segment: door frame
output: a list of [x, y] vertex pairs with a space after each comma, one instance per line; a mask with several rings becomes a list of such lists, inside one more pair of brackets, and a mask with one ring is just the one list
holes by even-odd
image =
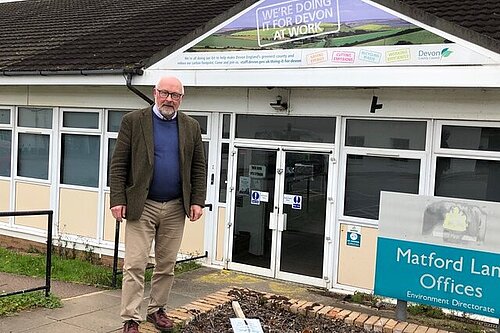
[[[229, 206], [225, 256], [227, 263], [227, 268], [254, 274], [328, 288], [332, 280], [332, 253], [333, 241], [335, 233], [335, 197], [336, 191], [334, 187], [336, 170], [335, 148], [333, 144], [304, 143], [252, 140], [235, 140], [234, 144], [230, 146], [230, 178], [230, 190], [228, 194], [228, 200]], [[271, 249], [271, 261], [269, 269], [240, 263], [232, 262], [233, 235], [234, 231], [235, 199], [237, 164], [237, 156], [239, 148], [248, 149], [276, 150], [276, 167], [284, 166], [287, 152], [328, 154], [328, 168], [326, 194], [327, 201], [326, 205], [323, 258], [323, 276], [319, 278], [279, 271], [279, 269], [281, 236], [277, 228], [273, 230]], [[274, 202], [275, 206], [282, 201], [284, 180], [284, 176], [275, 178], [275, 189]]]

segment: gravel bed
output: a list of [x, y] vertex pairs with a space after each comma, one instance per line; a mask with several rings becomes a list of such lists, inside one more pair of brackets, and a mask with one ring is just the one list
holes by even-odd
[[[315, 332], [330, 333], [364, 333], [371, 332], [360, 328], [347, 324], [342, 321], [323, 318], [310, 317], [299, 314], [295, 314], [280, 307], [277, 303], [287, 302], [289, 298], [277, 296], [268, 300], [264, 298], [262, 293], [245, 289], [234, 289], [228, 294], [234, 296], [236, 301], [238, 301], [246, 318], [252, 318], [259, 319], [264, 332], [267, 333], [311, 333]], [[180, 330], [180, 332], [187, 333], [216, 333], [233, 332], [230, 322], [230, 318], [236, 317], [230, 301], [222, 306], [209, 312], [203, 313]]]

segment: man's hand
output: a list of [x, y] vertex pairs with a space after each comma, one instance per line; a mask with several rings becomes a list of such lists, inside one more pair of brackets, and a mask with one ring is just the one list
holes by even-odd
[[191, 205], [190, 208], [190, 216], [189, 214], [190, 221], [195, 221], [199, 219], [202, 215], [203, 213], [203, 209], [201, 206], [197, 205]]
[[116, 220], [120, 222], [124, 219], [126, 218], [126, 206], [124, 205], [118, 205], [110, 208], [113, 216]]

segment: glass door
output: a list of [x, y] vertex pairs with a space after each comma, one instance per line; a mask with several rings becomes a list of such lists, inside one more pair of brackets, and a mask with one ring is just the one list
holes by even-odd
[[272, 255], [273, 231], [270, 227], [270, 220], [275, 210], [276, 167], [278, 149], [237, 148], [236, 183], [233, 203], [234, 205], [232, 241], [232, 264], [246, 265], [249, 267], [238, 267], [239, 270], [248, 271], [268, 276], [273, 276], [272, 268], [275, 262]]
[[293, 274], [322, 279], [325, 248], [325, 226], [327, 210], [327, 193], [329, 161], [329, 153], [297, 152], [285, 151], [284, 166], [284, 176], [279, 195], [281, 200], [279, 204], [283, 222], [278, 228], [278, 239], [279, 257], [277, 277], [291, 279], [285, 275]]
[[236, 177], [233, 206], [231, 258], [229, 268], [262, 275], [318, 285], [323, 285], [325, 254], [325, 231], [328, 207], [328, 183], [330, 152], [323, 153], [302, 151], [288, 151], [280, 147], [274, 148], [240, 148], [236, 152]]

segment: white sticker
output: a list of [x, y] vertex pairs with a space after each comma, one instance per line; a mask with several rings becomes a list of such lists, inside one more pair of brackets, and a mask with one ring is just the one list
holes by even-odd
[[260, 201], [263, 202], [268, 202], [269, 200], [269, 192], [267, 192], [259, 191], [260, 195]]
[[250, 319], [234, 318], [230, 318], [231, 325], [234, 332], [237, 333], [264, 333], [260, 323], [260, 319]]
[[294, 195], [286, 194], [284, 194], [284, 205], [292, 205], [293, 203], [293, 201]]

